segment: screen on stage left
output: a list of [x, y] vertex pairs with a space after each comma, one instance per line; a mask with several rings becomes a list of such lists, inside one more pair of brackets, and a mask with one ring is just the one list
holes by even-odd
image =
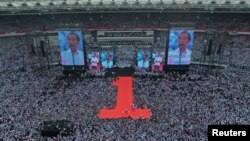
[[65, 66], [83, 66], [84, 64], [84, 54], [83, 45], [82, 32], [80, 31], [59, 31], [58, 34], [58, 38], [60, 50], [61, 58], [61, 64]]
[[194, 31], [192, 30], [170, 30], [169, 40], [168, 55], [168, 65], [190, 65], [191, 61], [191, 56], [193, 45], [194, 35]]

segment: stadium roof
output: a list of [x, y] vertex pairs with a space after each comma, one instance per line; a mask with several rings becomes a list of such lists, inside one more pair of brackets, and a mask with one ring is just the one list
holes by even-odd
[[153, 11], [183, 11], [187, 12], [191, 11], [196, 12], [211, 12], [209, 11], [218, 12], [225, 12], [238, 13], [236, 12], [250, 13], [250, 0], [1, 0], [0, 5], [0, 15], [9, 14], [18, 14], [30, 13], [30, 14], [38, 12], [40, 13], [57, 12], [71, 12], [76, 11], [83, 12], [87, 12], [91, 11], [95, 12], [122, 11], [120, 10], [127, 11]]
[[60, 4], [61, 4], [64, 2], [66, 2], [68, 4], [74, 4], [77, 2], [81, 4], [87, 3], [87, 2], [91, 1], [91, 3], [96, 4], [97, 4], [101, 1], [105, 4], [109, 4], [113, 1], [118, 4], [123, 2], [126, 1], [129, 3], [134, 3], [137, 1], [140, 3], [146, 3], [149, 1], [151, 1], [153, 3], [158, 3], [162, 1], [163, 2], [167, 4], [170, 4], [174, 2], [178, 4], [184, 4], [188, 2], [188, 3], [193, 4], [201, 3], [204, 4], [212, 4], [210, 3], [219, 4], [242, 4], [240, 3], [250, 4], [250, 0], [1, 0], [2, 6], [6, 5], [6, 3], [12, 3], [16, 5], [19, 5], [23, 3], [26, 3], [30, 5], [33, 5], [38, 2], [45, 5], [49, 3]]

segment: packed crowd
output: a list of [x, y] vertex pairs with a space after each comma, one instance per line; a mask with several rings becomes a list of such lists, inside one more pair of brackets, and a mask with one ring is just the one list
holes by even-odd
[[[134, 104], [135, 107], [146, 107], [151, 109], [152, 115], [151, 119], [147, 120], [120, 119], [114, 120], [99, 120], [98, 113], [101, 108], [115, 106], [116, 88], [111, 85], [114, 78], [103, 78], [103, 77], [92, 79], [84, 78], [86, 74], [106, 76], [104, 71], [96, 72], [89, 72], [76, 78], [71, 76], [67, 77], [61, 74], [61, 66], [55, 66], [47, 70], [35, 67], [38, 66], [47, 66], [46, 62], [51, 59], [50, 63], [60, 60], [58, 47], [54, 46], [49, 52], [51, 57], [42, 57], [40, 49], [36, 49], [36, 54], [32, 53], [32, 50], [25, 39], [17, 37], [12, 37], [0, 38], [0, 137], [0, 141], [31, 140], [55, 140], [66, 141], [73, 140], [77, 141], [88, 140], [178, 140], [198, 141], [207, 139], [207, 126], [211, 124], [250, 124], [250, 113], [249, 109], [250, 101], [250, 71], [242, 66], [250, 66], [250, 41], [248, 36], [229, 36], [223, 43], [223, 56], [217, 54], [213, 56], [220, 63], [224, 63], [230, 65], [227, 69], [214, 69], [197, 73], [200, 66], [191, 66], [190, 70], [184, 74], [171, 72], [163, 75], [159, 73], [154, 74], [159, 78], [139, 77], [135, 77], [133, 82]], [[90, 20], [83, 16], [77, 15], [70, 17], [56, 15], [49, 17], [41, 15], [40, 24], [37, 24], [37, 18], [31, 17], [13, 16], [16, 20], [15, 24], [12, 20], [1, 17], [0, 22], [1, 26], [0, 32], [21, 30], [30, 28], [35, 29], [48, 29], [62, 27], [82, 27], [86, 25], [96, 26], [108, 24], [106, 21], [112, 19], [117, 21], [117, 16], [104, 16], [98, 20], [93, 16]], [[75, 131], [73, 135], [65, 137], [60, 136], [53, 138], [41, 137], [40, 132], [36, 130], [43, 121], [57, 120], [66, 119], [73, 123]], [[142, 15], [142, 17], [125, 16], [123, 22], [119, 21], [112, 23], [115, 25], [120, 22], [122, 26], [131, 24], [140, 25], [145, 23], [161, 26], [169, 24], [163, 22], [171, 21], [170, 24], [174, 24], [173, 16], [169, 15], [160, 17], [152, 15]], [[114, 51], [118, 67], [124, 67], [131, 66], [136, 63], [136, 52], [142, 48], [135, 45], [130, 45], [123, 47], [116, 47]], [[201, 33], [195, 33], [195, 38], [192, 59], [194, 61], [199, 61], [201, 57], [204, 48], [205, 34]], [[221, 28], [231, 28], [231, 26], [226, 26], [217, 24]], [[151, 73], [143, 70], [141, 74], [146, 74], [153, 75]], [[239, 29], [249, 29], [249, 24]], [[211, 59], [211, 56], [205, 56], [206, 61]], [[221, 19], [233, 20], [230, 17], [225, 17]], [[189, 17], [184, 18], [180, 21], [187, 21]], [[190, 18], [198, 19], [203, 18], [195, 16]], [[244, 23], [244, 17], [238, 22]], [[149, 20], [148, 16], [152, 18], [156, 20]], [[31, 25], [24, 24], [29, 21]], [[212, 18], [209, 21], [217, 20]], [[53, 23], [48, 26], [48, 22]], [[138, 20], [132, 20], [133, 17]], [[154, 24], [153, 21], [159, 21]], [[148, 19], [144, 21], [143, 18]]]
[[117, 56], [116, 58], [117, 62], [117, 66], [121, 68], [134, 66], [134, 63], [132, 62], [135, 62], [136, 49], [135, 46], [131, 45], [126, 45], [128, 46], [124, 46], [118, 47], [116, 48], [116, 52], [115, 56]]
[[[98, 113], [101, 108], [115, 106], [116, 88], [110, 84], [115, 78], [103, 78], [87, 79], [61, 76], [60, 67], [56, 67], [49, 71], [39, 71], [35, 70], [21, 71], [7, 71], [0, 74], [1, 81], [0, 102], [0, 140], [27, 140], [31, 139], [36, 140], [58, 140], [63, 141], [74, 140], [78, 141], [87, 140], [191, 140], [207, 140], [207, 126], [211, 124], [250, 124], [249, 118], [250, 84], [249, 78], [250, 72], [235, 68], [231, 68], [220, 70], [217, 75], [205, 74], [198, 74], [191, 70], [187, 74], [167, 73], [164, 78], [134, 78], [134, 84], [133, 88], [134, 98], [134, 107], [146, 107], [151, 109], [152, 115], [150, 120], [117, 119], [115, 120], [102, 120], [98, 119]], [[43, 121], [58, 120], [64, 119], [71, 121], [74, 125], [74, 134], [70, 136], [66, 137], [59, 136], [55, 138], [51, 138], [41, 137], [37, 129]]]
[[213, 43], [211, 49], [212, 50], [210, 55], [207, 55], [207, 51], [209, 46], [208, 39], [207, 39], [205, 34], [201, 33], [195, 33], [195, 39], [193, 44], [192, 57], [192, 61], [205, 62], [233, 65], [238, 66], [250, 66], [249, 58], [250, 50], [250, 37], [248, 36], [241, 35], [233, 36], [229, 36], [231, 35], [226, 36], [224, 40], [219, 40], [215, 37], [211, 38], [213, 39]]

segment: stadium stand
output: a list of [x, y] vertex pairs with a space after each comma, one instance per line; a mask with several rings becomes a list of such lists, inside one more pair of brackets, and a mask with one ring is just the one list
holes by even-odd
[[[85, 38], [87, 52], [98, 50], [100, 52], [110, 50], [114, 51], [115, 61], [115, 67], [119, 68], [134, 67], [135, 72], [133, 92], [134, 96], [134, 107], [146, 107], [151, 109], [152, 117], [148, 120], [121, 119], [111, 120], [100, 120], [97, 115], [100, 109], [106, 107], [115, 107], [116, 88], [111, 85], [114, 78], [105, 76], [105, 70], [93, 71], [88, 70], [79, 76], [71, 75], [67, 76], [63, 75], [61, 66], [51, 65], [49, 69], [41, 68], [43, 62], [47, 61], [60, 63], [60, 53], [58, 45], [51, 45], [51, 49], [48, 53], [50, 58], [42, 57], [39, 49], [32, 50], [33, 39], [22, 36], [17, 36], [18, 33], [30, 33], [34, 31], [54, 31], [61, 29], [80, 29], [90, 33], [92, 29], [96, 30], [104, 28], [113, 30], [120, 29], [131, 30], [140, 28], [153, 29], [190, 28], [198, 30], [207, 30], [212, 29], [220, 31], [250, 33], [249, 13], [200, 13], [184, 12], [180, 13], [170, 12], [160, 12], [108, 13], [88, 13], [62, 14], [21, 15], [0, 15], [0, 37], [0, 53], [0, 140], [7, 141], [31, 140], [38, 141], [73, 141], [96, 140], [151, 140], [192, 141], [196, 140], [200, 141], [207, 140], [207, 126], [213, 124], [233, 125], [250, 123], [249, 115], [250, 95], [250, 34], [230, 35], [224, 40], [222, 53], [215, 54], [214, 59], [219, 63], [228, 65], [228, 68], [209, 68], [209, 66], [191, 65], [188, 71], [184, 73], [176, 72], [153, 72], [136, 68], [136, 53], [141, 50], [153, 50], [166, 51], [167, 34], [161, 42], [162, 44], [157, 43], [157, 38], [152, 44], [141, 42], [128, 41], [116, 43], [112, 42], [97, 43], [95, 34], [88, 39]], [[37, 129], [45, 122], [56, 121], [71, 121], [73, 133], [68, 136], [63, 136], [62, 132], [53, 137], [42, 136], [41, 132]], [[207, 32], [195, 32], [195, 36], [192, 57], [192, 62], [198, 62], [204, 59], [202, 55], [204, 43], [208, 36]], [[121, 34], [120, 36], [138, 36], [134, 35]], [[204, 56], [207, 61], [212, 56]], [[28, 2], [20, 0], [12, 2]], [[233, 3], [242, 1], [230, 1]], [[107, 45], [111, 48], [103, 48]], [[3, 8], [7, 5], [0, 5]], [[201, 69], [206, 71], [198, 71]]]

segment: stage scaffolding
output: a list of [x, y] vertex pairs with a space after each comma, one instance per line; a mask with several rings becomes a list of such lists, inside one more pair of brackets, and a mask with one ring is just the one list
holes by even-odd
[[32, 54], [32, 55], [34, 59], [33, 64], [34, 62], [34, 66], [35, 66], [42, 70], [43, 69], [50, 69], [52, 63], [52, 53], [50, 43], [48, 37], [48, 35], [46, 33], [33, 31], [33, 32], [28, 33], [25, 37], [26, 37], [26, 45], [31, 47], [31, 51], [32, 49], [32, 45], [34, 50]]
[[[225, 49], [227, 49], [225, 45], [226, 42], [228, 37], [228, 33], [225, 31], [208, 30], [205, 34], [205, 38], [199, 51], [199, 57], [198, 61], [193, 61], [192, 64], [198, 65], [197, 73], [205, 73], [216, 74], [217, 73], [219, 68], [227, 68], [230, 63], [230, 59], [226, 61], [225, 62], [224, 55]], [[203, 67], [206, 66], [208, 67]]]

